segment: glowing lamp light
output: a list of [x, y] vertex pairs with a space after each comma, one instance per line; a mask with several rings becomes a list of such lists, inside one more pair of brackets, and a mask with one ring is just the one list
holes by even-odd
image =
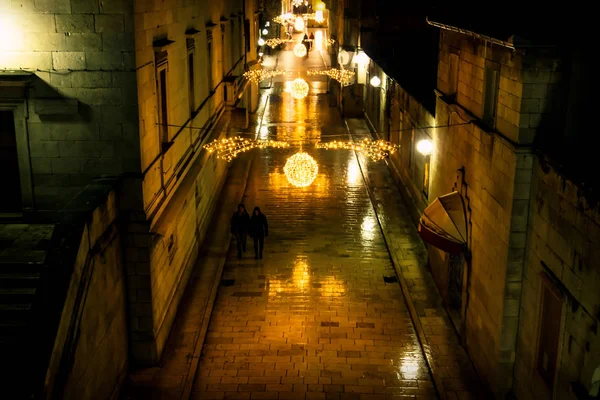
[[350, 60], [350, 56], [348, 52], [344, 50], [341, 50], [338, 54], [338, 60], [339, 64], [344, 65], [348, 64]]
[[294, 47], [293, 51], [295, 56], [300, 58], [304, 57], [307, 53], [306, 46], [302, 44], [298, 44]]
[[432, 154], [433, 150], [433, 145], [432, 141], [427, 139], [423, 139], [418, 142], [416, 146], [418, 152], [424, 155], [428, 155]]
[[258, 55], [260, 57], [262, 57], [264, 54], [265, 53], [259, 52]]
[[268, 20], [265, 24], [266, 27], [269, 27], [270, 26], [270, 22]]
[[290, 184], [296, 187], [306, 187], [311, 185], [317, 177], [318, 171], [318, 163], [308, 154], [303, 152], [299, 152], [290, 157], [287, 161], [284, 167], [284, 172]]
[[369, 57], [363, 51], [359, 51], [357, 55], [355, 56], [354, 61], [357, 64], [361, 66], [366, 66], [369, 62]]
[[265, 44], [265, 40], [261, 38], [258, 40], [258, 45], [261, 46], [263, 46]]
[[381, 85], [381, 81], [379, 77], [378, 76], [374, 76], [370, 81], [371, 85], [374, 87], [379, 87]]
[[316, 9], [319, 10], [324, 10], [325, 8], [325, 3], [321, 2], [318, 2], [316, 6]]
[[292, 97], [298, 100], [300, 100], [304, 98], [308, 95], [309, 90], [309, 86], [307, 82], [303, 79], [301, 78], [297, 78], [292, 82], [291, 89], [291, 93]]
[[303, 31], [305, 28], [305, 26], [303, 18], [299, 17], [295, 19], [295, 30], [298, 31]]
[[269, 34], [268, 33], [268, 31], [266, 28], [262, 30], [262, 34], [265, 35]]
[[317, 10], [315, 14], [315, 21], [319, 23], [322, 23], [324, 21], [323, 12], [322, 10]]

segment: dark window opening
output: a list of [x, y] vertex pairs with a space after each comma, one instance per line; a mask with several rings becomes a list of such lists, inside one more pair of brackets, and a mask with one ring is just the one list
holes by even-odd
[[496, 113], [496, 107], [498, 94], [499, 72], [497, 66], [490, 66], [486, 65], [484, 79], [484, 97], [483, 122], [490, 127], [493, 128], [495, 123]]
[[189, 98], [191, 115], [193, 116], [196, 110], [195, 103], [195, 90], [194, 67], [194, 53], [192, 52], [188, 54], [188, 72], [189, 94]]
[[547, 279], [543, 278], [541, 303], [542, 303], [539, 335], [538, 340], [537, 363], [537, 371], [551, 392], [552, 392], [556, 373], [558, 349], [562, 311], [562, 299], [557, 291]]
[[212, 47], [212, 43], [210, 40], [207, 44], [207, 75], [208, 89], [209, 95], [213, 90], [214, 87], [213, 84], [212, 70], [213, 66]]
[[4, 192], [0, 198], [0, 213], [18, 213], [22, 212], [22, 198], [21, 185], [18, 161], [17, 143], [16, 136], [14, 116], [12, 111], [0, 110], [0, 169], [3, 173]]
[[459, 58], [458, 54], [450, 53], [449, 62], [448, 88], [447, 95], [452, 96], [456, 96], [458, 91], [459, 71]]
[[161, 141], [164, 143], [168, 143], [169, 139], [168, 134], [168, 122], [167, 81], [167, 72], [165, 67], [159, 70], [158, 88], [159, 96], [159, 121], [161, 129]]

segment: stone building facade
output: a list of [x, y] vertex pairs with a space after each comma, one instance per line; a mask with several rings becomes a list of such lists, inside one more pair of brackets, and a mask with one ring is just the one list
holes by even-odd
[[227, 164], [204, 152], [202, 146], [214, 138], [215, 126], [229, 127], [234, 113], [255, 111], [258, 105], [258, 86], [243, 80], [242, 74], [247, 67], [258, 64], [257, 53], [259, 2], [254, 0], [216, 2], [205, 0], [166, 1], [122, 0], [0, 1], [0, 31], [7, 39], [0, 42], [0, 106], [2, 166], [8, 175], [9, 193], [1, 203], [0, 216], [3, 222], [35, 223], [41, 220], [52, 222], [69, 201], [97, 176], [121, 176], [127, 182], [121, 203], [125, 262], [129, 339], [132, 365], [154, 365], [159, 361], [176, 313], [227, 172]]
[[[599, 227], [596, 206], [587, 200], [572, 179], [558, 172], [553, 163], [536, 146], [538, 136], [546, 134], [547, 127], [560, 123], [560, 85], [568, 84], [563, 60], [553, 48], [520, 47], [520, 43], [499, 40], [431, 21], [440, 30], [437, 84], [435, 109], [426, 108], [371, 60], [369, 67], [370, 76], [379, 75], [382, 84], [364, 91], [365, 113], [377, 135], [400, 145], [400, 151], [390, 158], [389, 165], [397, 178], [417, 224], [422, 211], [436, 198], [453, 191], [460, 191], [465, 201], [469, 233], [468, 252], [457, 258], [429, 245], [429, 264], [434, 278], [480, 376], [500, 399], [513, 391], [519, 399], [542, 398], [575, 399], [577, 390], [589, 390], [591, 377], [599, 362], [597, 327], [599, 307], [597, 261], [593, 251]], [[418, 143], [426, 139], [434, 146], [431, 154], [419, 154]]]

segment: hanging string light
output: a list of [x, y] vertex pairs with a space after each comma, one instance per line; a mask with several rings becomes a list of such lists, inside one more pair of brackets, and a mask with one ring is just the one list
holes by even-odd
[[291, 39], [273, 38], [271, 39], [267, 39], [265, 42], [265, 44], [272, 48], [274, 48], [283, 43], [287, 43], [294, 42], [294, 41], [295, 40]]
[[363, 153], [374, 161], [379, 161], [395, 153], [399, 146], [383, 140], [377, 140], [363, 139], [361, 142], [347, 141], [348, 142], [336, 141], [325, 143], [320, 142], [316, 143], [315, 147], [321, 149], [345, 149], [352, 150]]
[[301, 78], [297, 78], [292, 82], [291, 89], [291, 94], [293, 98], [300, 100], [304, 98], [308, 95], [309, 90], [309, 86], [307, 82], [303, 79]]
[[337, 69], [333, 68], [326, 70], [308, 70], [307, 73], [309, 75], [326, 75], [333, 79], [337, 80], [339, 82], [344, 86], [348, 86], [352, 84], [355, 76], [355, 72], [343, 69]]
[[293, 5], [297, 7], [301, 5], [302, 5], [302, 4], [304, 0], [292, 0]]
[[243, 76], [249, 80], [254, 83], [258, 83], [263, 80], [272, 78], [278, 76], [285, 75], [289, 75], [290, 73], [289, 71], [281, 70], [272, 70], [256, 69], [258, 70], [253, 70], [245, 72]]
[[295, 154], [288, 159], [284, 167], [284, 172], [291, 185], [298, 187], [306, 187], [312, 184], [316, 178], [318, 173], [318, 163], [308, 154], [302, 151]]
[[256, 148], [262, 149], [270, 147], [271, 148], [282, 148], [289, 147], [289, 143], [281, 141], [245, 139], [240, 137], [235, 137], [233, 138], [224, 138], [220, 140], [216, 140], [204, 146], [204, 148], [212, 154], [212, 153], [216, 152], [217, 158], [226, 160], [228, 162], [232, 161], [239, 154], [250, 150]]
[[303, 44], [298, 44], [294, 47], [293, 51], [295, 56], [299, 58], [300, 58], [304, 57], [307, 53], [306, 46]]

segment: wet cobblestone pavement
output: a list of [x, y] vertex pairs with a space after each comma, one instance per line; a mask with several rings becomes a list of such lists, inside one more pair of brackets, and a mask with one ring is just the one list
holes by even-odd
[[[263, 260], [254, 260], [251, 243], [244, 258], [238, 261], [233, 246], [229, 252], [192, 393], [192, 398], [279, 399], [365, 399], [438, 398], [379, 225], [354, 154], [348, 151], [315, 150], [310, 137], [345, 141], [346, 128], [336, 108], [330, 107], [327, 95], [312, 93], [303, 101], [296, 101], [279, 89], [286, 85], [274, 83], [262, 123], [255, 128], [263, 138], [292, 141], [296, 146], [284, 150], [265, 150], [255, 154], [244, 202], [250, 210], [257, 204], [269, 218], [270, 234], [266, 240]], [[286, 159], [300, 149], [300, 138], [305, 140], [303, 147], [319, 164], [319, 173], [314, 183], [306, 188], [296, 188], [289, 184], [283, 172]], [[288, 52], [284, 52], [278, 63], [285, 65]], [[316, 64], [321, 62], [314, 54], [307, 61]]]
[[[364, 120], [343, 120], [327, 94], [327, 77], [311, 78], [311, 94], [302, 101], [293, 100], [285, 88], [306, 68], [322, 68], [328, 59], [315, 51], [301, 61], [286, 50], [264, 63], [294, 72], [289, 76], [262, 82], [261, 104], [247, 132], [231, 132], [252, 137], [289, 141], [293, 145], [290, 149], [254, 150], [235, 159], [220, 202], [214, 237], [209, 241], [187, 289], [160, 367], [143, 370], [129, 378], [137, 387], [125, 399], [187, 399], [191, 390], [192, 399], [448, 399], [455, 400], [492, 398], [481, 394], [475, 373], [445, 311], [440, 296], [426, 266], [426, 252], [385, 162], [374, 163], [348, 150], [331, 151], [314, 149], [315, 140], [347, 140], [351, 131], [354, 141], [370, 135]], [[269, 235], [265, 240], [264, 260], [255, 260], [250, 237], [244, 258], [238, 261], [234, 240], [226, 251], [227, 223], [245, 187], [245, 207], [260, 206], [269, 219]], [[283, 170], [287, 158], [303, 149], [317, 161], [320, 169], [313, 184], [305, 188], [295, 188], [287, 180]], [[207, 332], [207, 319], [213, 301], [207, 290], [218, 285], [218, 291]], [[219, 276], [224, 254], [227, 255], [220, 283], [213, 280]]]

